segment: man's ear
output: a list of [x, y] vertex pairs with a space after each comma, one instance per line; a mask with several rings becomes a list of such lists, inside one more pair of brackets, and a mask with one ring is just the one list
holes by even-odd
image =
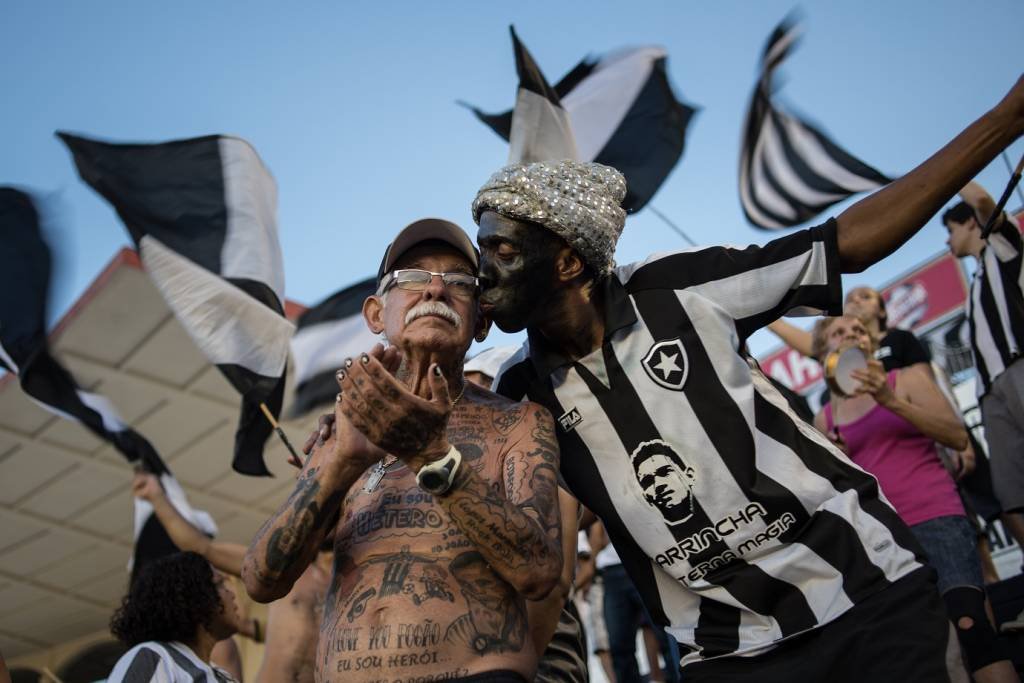
[[568, 245], [561, 247], [555, 263], [555, 272], [557, 280], [561, 282], [568, 282], [574, 280], [582, 274], [585, 268], [585, 263], [577, 251]]
[[474, 337], [477, 342], [483, 342], [486, 338], [489, 332], [490, 327], [492, 323], [491, 319], [481, 313], [478, 308], [474, 332]]
[[383, 332], [385, 328], [383, 320], [384, 303], [383, 298], [373, 294], [364, 301], [362, 312], [368, 326], [371, 331], [375, 334], [379, 334]]

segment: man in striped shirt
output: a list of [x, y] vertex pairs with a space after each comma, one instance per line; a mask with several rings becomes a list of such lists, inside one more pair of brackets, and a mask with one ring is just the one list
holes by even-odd
[[642, 262], [614, 268], [611, 255], [625, 219], [618, 205], [626, 191], [622, 176], [608, 167], [569, 161], [513, 165], [493, 175], [472, 203], [481, 251], [482, 308], [504, 332], [527, 329], [528, 341], [496, 380], [498, 393], [544, 404], [557, 418], [564, 478], [575, 495], [601, 518], [648, 610], [689, 652], [683, 659], [685, 680], [942, 681], [947, 630], [943, 609], [915, 542], [869, 475], [855, 467], [825, 439], [795, 417], [761, 373], [747, 363], [739, 351], [749, 334], [789, 311], [841, 313], [841, 272], [859, 272], [904, 244], [971, 176], [1024, 131], [1024, 78], [1004, 100], [918, 168], [824, 224], [757, 247], [699, 249], [653, 256]]
[[1019, 361], [1024, 349], [1024, 295], [1021, 290], [1024, 279], [1024, 245], [1019, 229], [1005, 213], [997, 218], [993, 229], [987, 239], [982, 237], [981, 230], [995, 209], [995, 203], [985, 190], [972, 181], [959, 192], [963, 200], [945, 212], [942, 219], [949, 233], [947, 244], [952, 254], [958, 257], [973, 256], [978, 264], [971, 283], [968, 305], [971, 344], [978, 376], [977, 391], [991, 457], [993, 487], [1002, 509], [1018, 518], [1024, 510], [1024, 364]]

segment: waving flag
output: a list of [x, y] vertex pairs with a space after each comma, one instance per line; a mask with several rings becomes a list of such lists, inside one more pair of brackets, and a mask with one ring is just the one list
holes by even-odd
[[173, 312], [206, 357], [218, 367], [242, 397], [241, 414], [235, 440], [233, 468], [243, 474], [270, 475], [262, 459], [263, 447], [273, 428], [261, 413], [260, 404], [264, 402], [276, 418], [281, 410], [289, 341], [294, 327], [283, 316], [283, 261], [277, 235], [275, 183], [254, 149], [243, 139], [225, 136], [212, 136], [155, 144], [111, 144], [62, 133], [57, 134], [71, 150], [81, 178], [115, 207], [139, 251], [141, 261]]
[[[528, 85], [537, 79], [524, 79], [524, 69], [520, 65], [520, 52], [526, 52], [513, 33], [520, 81], [520, 92], [515, 109], [500, 114], [487, 114], [476, 108], [470, 107], [477, 117], [504, 139], [511, 140], [515, 118], [538, 125], [546, 119], [519, 114], [530, 102], [523, 97], [523, 92], [545, 92], [544, 98], [567, 114], [577, 152], [575, 158], [609, 165], [621, 171], [627, 179], [627, 195], [622, 206], [632, 213], [643, 208], [659, 188], [681, 157], [685, 144], [686, 130], [696, 110], [676, 99], [667, 76], [667, 53], [660, 47], [647, 46], [621, 49], [597, 58], [586, 57], [555, 85], [544, 90]], [[537, 139], [552, 138], [554, 133], [537, 132]], [[547, 153], [544, 158], [560, 158], [554, 153]], [[510, 153], [510, 162], [516, 149], [513, 143]], [[557, 125], [547, 128], [557, 133]]]
[[795, 23], [787, 19], [780, 24], [771, 35], [762, 57], [760, 78], [755, 88], [745, 122], [739, 169], [739, 192], [744, 213], [752, 224], [761, 229], [778, 229], [794, 226], [809, 220], [834, 204], [856, 193], [873, 190], [892, 180], [849, 154], [811, 124], [776, 107], [772, 101], [772, 78], [774, 72], [796, 43], [798, 30]]
[[345, 360], [373, 347], [380, 340], [369, 329], [362, 315], [363, 302], [376, 291], [376, 277], [370, 277], [337, 292], [305, 312], [297, 321], [297, 329], [291, 343], [296, 389], [290, 412], [293, 416], [302, 415], [321, 405], [333, 404], [338, 389], [335, 373]]
[[46, 310], [51, 274], [51, 252], [43, 238], [35, 205], [27, 193], [4, 186], [0, 191], [0, 237], [4, 246], [0, 253], [0, 366], [17, 375], [22, 388], [29, 397], [47, 411], [79, 423], [117, 448], [129, 461], [142, 463], [156, 473], [166, 468], [149, 442], [123, 422], [113, 405], [105, 397], [79, 388], [71, 373], [50, 354], [46, 333]]

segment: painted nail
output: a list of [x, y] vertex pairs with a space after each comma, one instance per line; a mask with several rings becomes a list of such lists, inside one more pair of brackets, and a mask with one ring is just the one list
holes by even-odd
[[336, 396], [336, 403], [340, 403], [342, 399], [342, 393], [339, 392]]
[[351, 358], [346, 358], [345, 361], [345, 367], [351, 367], [352, 363], [352, 362]]
[[435, 376], [440, 377], [443, 375], [439, 366], [435, 365], [433, 372], [434, 372]]
[[336, 374], [338, 380], [340, 381], [344, 380], [346, 374], [344, 370], [338, 370]]
[[365, 365], [369, 363], [369, 358], [367, 354], [363, 353], [360, 359], [361, 363]]

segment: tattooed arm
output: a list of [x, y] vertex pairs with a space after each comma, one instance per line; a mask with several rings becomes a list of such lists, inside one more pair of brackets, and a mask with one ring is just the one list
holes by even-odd
[[338, 518], [343, 497], [371, 463], [379, 459], [382, 454], [364, 439], [340, 413], [336, 413], [335, 431], [322, 446], [315, 448], [297, 480], [295, 489], [278, 511], [257, 532], [246, 553], [242, 568], [242, 578], [249, 596], [259, 602], [271, 602], [288, 594], [295, 582], [314, 559], [323, 542]]
[[538, 405], [527, 403], [508, 408], [519, 413], [520, 423], [510, 436], [511, 448], [505, 456], [503, 470], [504, 492], [490, 485], [471, 467], [460, 467], [450, 492], [435, 499], [481, 554], [492, 569], [527, 599], [538, 600], [546, 596], [558, 582], [563, 565], [557, 476], [559, 451], [550, 414]]
[[572, 590], [576, 567], [578, 518], [579, 504], [571, 494], [559, 486], [558, 493], [562, 542], [563, 567], [557, 585], [543, 600], [527, 602], [527, 611], [531, 637], [538, 655], [544, 652], [557, 627], [561, 612], [564, 608]]

